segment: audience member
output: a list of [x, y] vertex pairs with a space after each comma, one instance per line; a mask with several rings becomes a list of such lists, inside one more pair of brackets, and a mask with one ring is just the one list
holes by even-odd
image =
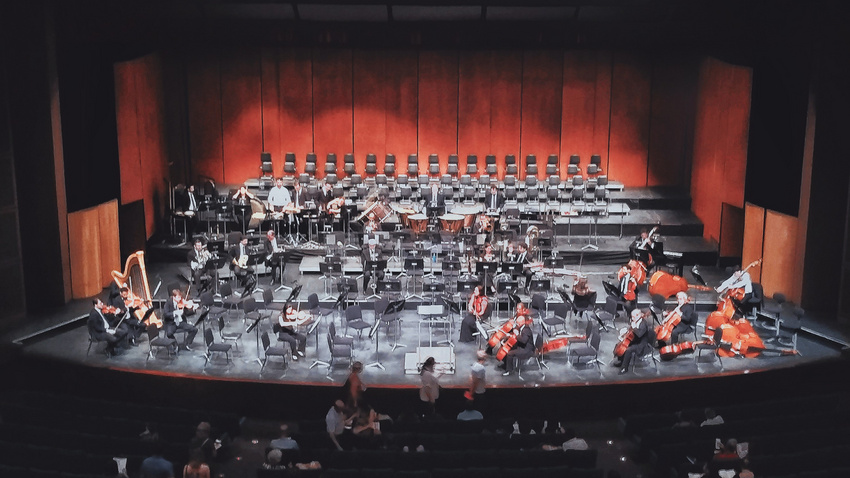
[[361, 361], [357, 361], [352, 364], [350, 373], [346, 381], [343, 386], [346, 399], [345, 401], [346, 405], [349, 410], [354, 410], [361, 405], [362, 394], [367, 388], [360, 378], [360, 374], [363, 369], [363, 365]]
[[712, 458], [706, 465], [707, 476], [715, 478], [726, 478], [733, 477], [738, 478], [743, 469], [744, 461], [738, 454], [738, 444], [736, 439], [729, 439], [721, 450], [715, 454]]
[[210, 470], [208, 465], [204, 461], [204, 452], [200, 449], [194, 449], [190, 454], [189, 462], [183, 467], [183, 478], [210, 478]]
[[477, 353], [477, 360], [471, 365], [470, 374], [470, 388], [464, 395], [467, 400], [475, 400], [477, 410], [483, 410], [484, 394], [486, 390], [486, 370], [484, 364], [487, 358], [486, 352], [480, 349]]
[[352, 421], [352, 417], [345, 415], [345, 403], [341, 400], [336, 400], [334, 404], [329, 410], [325, 417], [326, 425], [326, 429], [329, 435], [331, 441], [337, 450], [342, 451], [343, 449], [340, 440], [345, 441], [346, 425], [350, 425]]
[[282, 450], [298, 450], [299, 448], [298, 443], [293, 439], [290, 436], [289, 428], [287, 424], [282, 424], [280, 427], [281, 434], [279, 438], [275, 439], [270, 442], [270, 446], [277, 449]]
[[272, 448], [267, 454], [264, 462], [261, 467], [266, 470], [282, 470], [286, 467], [281, 463], [282, 457], [282, 451], [276, 448]]
[[705, 411], [705, 420], [699, 426], [707, 426], [720, 425], [724, 424], [724, 420], [721, 416], [717, 414], [715, 410], [711, 408], [707, 408]]
[[466, 421], [483, 420], [483, 414], [479, 411], [475, 409], [475, 401], [467, 400], [464, 410], [460, 412], [457, 416], [457, 421]]
[[139, 478], [174, 478], [174, 465], [163, 457], [163, 445], [161, 441], [151, 443], [153, 453], [148, 458], [144, 459], [140, 467], [139, 474]]
[[196, 428], [195, 436], [190, 441], [188, 447], [190, 451], [197, 449], [202, 451], [205, 464], [206, 463], [211, 463], [217, 456], [221, 443], [211, 438], [211, 426], [209, 422], [200, 422]]

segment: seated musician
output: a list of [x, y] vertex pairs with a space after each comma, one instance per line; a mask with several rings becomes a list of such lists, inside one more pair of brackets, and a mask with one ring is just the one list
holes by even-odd
[[491, 184], [489, 192], [485, 196], [485, 206], [487, 211], [494, 211], [496, 212], [501, 211], [505, 201], [505, 198], [503, 194], [499, 192], [497, 187], [495, 184]]
[[249, 255], [247, 250], [248, 238], [241, 234], [239, 243], [235, 244], [230, 248], [228, 253], [230, 258], [230, 268], [238, 279], [240, 283], [244, 288], [242, 296], [245, 297], [251, 293], [256, 285], [256, 281], [253, 275], [253, 268], [247, 265]]
[[255, 195], [248, 190], [246, 186], [243, 185], [236, 191], [232, 197], [232, 199], [241, 205], [248, 205], [251, 199], [256, 199], [256, 195]]
[[696, 309], [695, 304], [689, 302], [689, 298], [686, 292], [678, 292], [676, 295], [677, 305], [681, 319], [677, 325], [673, 328], [670, 340], [673, 344], [680, 342], [680, 338], [684, 335], [691, 332], [697, 327], [698, 316]]
[[[368, 266], [369, 262], [374, 262], [384, 260], [384, 256], [376, 238], [373, 237], [368, 240], [367, 246], [364, 247], [362, 253], [363, 279], [363, 291], [366, 291], [372, 278], [373, 268]], [[384, 279], [385, 273], [383, 269], [379, 267], [375, 271], [376, 276], [374, 280], [379, 281]]]
[[630, 325], [629, 332], [632, 336], [631, 342], [626, 349], [622, 357], [618, 357], [618, 361], [613, 364], [616, 367], [621, 367], [619, 374], [624, 374], [628, 372], [633, 361], [647, 352], [651, 346], [653, 333], [645, 318], [647, 314], [639, 309], [635, 309], [630, 312]]
[[123, 343], [127, 343], [128, 337], [128, 327], [122, 323], [118, 323], [120, 319], [116, 318], [111, 309], [106, 306], [98, 297], [92, 300], [93, 307], [90, 313], [87, 321], [87, 325], [90, 335], [97, 340], [107, 342], [106, 353], [111, 356], [115, 354], [115, 346]]
[[[520, 243], [518, 247], [519, 247], [519, 252], [516, 258], [516, 262], [525, 265], [523, 266], [530, 264], [532, 261], [530, 256], [528, 252], [528, 246], [524, 243]], [[527, 292], [531, 282], [533, 274], [532, 270], [524, 266], [522, 273], [526, 280], [525, 284], [525, 288], [526, 292]]]
[[137, 340], [145, 332], [145, 324], [142, 322], [153, 312], [153, 308], [149, 308], [141, 321], [135, 316], [135, 312], [139, 307], [134, 305], [133, 296], [132, 298], [128, 287], [121, 287], [119, 290], [119, 295], [112, 299], [110, 305], [117, 309], [116, 317], [124, 319], [122, 323], [127, 325], [129, 343], [134, 346], [137, 345]]
[[[652, 268], [655, 264], [651, 257], [655, 252], [651, 234], [646, 228], [642, 228], [640, 233], [629, 246], [630, 254], [630, 258], [642, 260], [646, 259], [646, 265], [648, 270]], [[647, 257], [640, 257], [645, 255]]]
[[266, 236], [263, 240], [265, 253], [265, 265], [271, 268], [271, 280], [270, 285], [274, 285], [276, 282], [281, 283], [282, 263], [283, 248], [279, 246], [274, 230], [269, 230]]
[[193, 284], [201, 293], [209, 288], [209, 283], [211, 279], [206, 273], [207, 269], [207, 263], [212, 256], [204, 246], [202, 239], [195, 239], [193, 249], [188, 252], [187, 257], [187, 261], [190, 267], [194, 281]]
[[280, 315], [278, 321], [278, 340], [289, 344], [292, 351], [292, 356], [293, 360], [297, 360], [299, 356], [304, 358], [306, 348], [307, 336], [296, 331], [296, 322], [309, 323], [311, 317], [308, 311], [299, 311], [290, 305]]
[[[751, 275], [746, 271], [738, 268], [733, 274], [716, 289], [719, 294], [728, 291], [730, 296], [734, 298], [740, 303], [746, 303], [752, 296], [753, 289]], [[741, 289], [737, 291], [736, 289]]]
[[637, 282], [631, 270], [627, 265], [623, 265], [618, 272], [619, 284], [619, 289], [621, 296], [621, 298], [624, 302], [624, 308], [627, 314], [631, 315], [636, 306]]
[[285, 206], [291, 202], [291, 198], [289, 190], [285, 187], [284, 187], [282, 178], [277, 178], [274, 187], [270, 189], [267, 202], [268, 204], [268, 209], [274, 212], [282, 212]]
[[592, 301], [596, 292], [589, 287], [587, 277], [581, 276], [577, 276], [573, 285], [573, 291], [572, 289], [574, 305], [579, 308], [586, 308], [592, 305], [590, 302]]
[[198, 332], [198, 328], [188, 322], [187, 317], [194, 315], [197, 305], [192, 301], [185, 301], [180, 290], [173, 289], [169, 300], [166, 300], [163, 309], [163, 316], [165, 332], [168, 338], [174, 338], [175, 332], [185, 332], [184, 341], [180, 346], [183, 350], [190, 350], [190, 346]]
[[482, 286], [476, 286], [473, 290], [467, 308], [467, 314], [463, 320], [460, 329], [460, 336], [459, 341], [464, 343], [474, 341], [474, 335], [477, 330], [477, 322], [481, 320], [487, 309], [488, 305], [488, 300], [486, 296], [483, 292]]
[[492, 262], [496, 260], [496, 257], [493, 251], [493, 247], [491, 243], [486, 243], [484, 247], [484, 252], [481, 257], [481, 260], [485, 262]]
[[520, 360], [524, 360], [534, 355], [534, 344], [533, 335], [527, 315], [522, 315], [516, 318], [516, 326], [513, 333], [516, 337], [516, 343], [508, 353], [504, 360], [505, 370], [503, 376], [510, 375], [517, 367]]

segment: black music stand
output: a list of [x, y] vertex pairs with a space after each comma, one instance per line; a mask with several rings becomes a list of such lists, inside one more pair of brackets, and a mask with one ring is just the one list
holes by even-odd
[[279, 273], [279, 280], [280, 284], [278, 288], [276, 288], [274, 292], [277, 292], [284, 289], [292, 290], [292, 288], [288, 286], [284, 285], [283, 281], [285, 269], [285, 266], [288, 261], [290, 255], [289, 251], [283, 251], [275, 254], [280, 254]]
[[[537, 279], [532, 279], [529, 286], [529, 292], [533, 294], [536, 293], [545, 293], [546, 295], [547, 305], [550, 294], [551, 288], [551, 279], [545, 278], [539, 278]], [[547, 306], [547, 314], [548, 312], [548, 304]]]
[[483, 277], [485, 295], [488, 288], [488, 276], [495, 274], [498, 269], [498, 262], [476, 262], [476, 272], [478, 275]]
[[[412, 270], [411, 274], [408, 280], [407, 295], [404, 299], [417, 298], [424, 301], [424, 297], [416, 294], [415, 280], [416, 282], [416, 270], [422, 270], [424, 274], [424, 260], [420, 257], [408, 257], [404, 259], [404, 270], [407, 271], [408, 269]], [[413, 294], [410, 293], [410, 286], [411, 280], [413, 283]]]
[[434, 304], [436, 298], [435, 294], [445, 292], [445, 283], [436, 281], [432, 279], [430, 282], [423, 284], [423, 293], [431, 293], [431, 304]]
[[368, 334], [370, 339], [375, 339], [375, 362], [370, 363], [365, 366], [368, 367], [374, 367], [379, 368], [384, 371], [386, 370], [380, 361], [379, 352], [379, 335], [377, 331], [380, 325], [381, 321], [378, 317], [378, 313], [379, 312], [375, 311], [375, 322], [371, 328]]
[[208, 260], [207, 267], [214, 269], [214, 296], [220, 296], [218, 289], [220, 280], [219, 275], [219, 270], [227, 263], [229, 259], [227, 255], [223, 255], [218, 257], [214, 257]]
[[[501, 281], [497, 283], [497, 316], [501, 315], [500, 314], [500, 308], [501, 302], [498, 298], [498, 294], [499, 295], [504, 293], [510, 300], [510, 295], [515, 294], [519, 287], [519, 283], [518, 280], [511, 279], [513, 280]], [[510, 306], [508, 309], [510, 310]]]
[[337, 284], [337, 288], [339, 293], [345, 293], [346, 308], [351, 294], [355, 294], [355, 299], [359, 291], [356, 278], [345, 277], [341, 277], [340, 281]]
[[345, 204], [342, 209], [341, 215], [343, 222], [343, 228], [346, 235], [346, 241], [344, 245], [345, 249], [350, 249], [359, 250], [359, 247], [351, 243], [351, 218], [357, 215], [357, 204]]
[[454, 318], [453, 314], [459, 314], [461, 313], [459, 304], [451, 299], [451, 297], [445, 294], [440, 296], [441, 301], [446, 308], [449, 313], [449, 319], [454, 323]]
[[[396, 240], [396, 244], [397, 254], [393, 255], [389, 260], [395, 262], [402, 263], [403, 252], [403, 248], [404, 240], [410, 237], [411, 234], [409, 230], [397, 230], [390, 233], [391, 237]], [[403, 271], [398, 276], [406, 275]]]
[[[403, 298], [389, 303], [385, 312], [384, 311], [384, 315], [389, 314], [399, 314], [405, 309], [406, 300]], [[391, 351], [395, 351], [396, 348], [407, 347], [403, 344], [398, 343], [398, 337], [401, 331], [401, 319], [400, 317], [396, 319], [399, 323], [397, 331], [396, 339], [391, 347]]]
[[377, 270], [379, 269], [383, 271], [387, 269], [387, 260], [383, 260], [376, 260], [378, 261], [367, 260], [365, 268], [372, 270], [372, 274], [370, 278], [370, 283], [373, 293], [369, 296], [365, 299], [378, 299], [382, 297], [376, 293], [377, 281]]
[[[461, 265], [459, 260], [455, 258], [451, 257], [443, 260], [441, 264], [443, 274], [442, 275], [444, 279], [449, 277], [453, 277], [458, 278]], [[452, 285], [449, 285], [450, 290]], [[448, 271], [451, 274], [447, 274]]]
[[401, 291], [401, 281], [398, 279], [385, 279], [377, 282], [377, 292], [382, 293], [387, 292], [396, 294], [396, 296], [400, 295]]
[[257, 355], [256, 359], [252, 360], [247, 360], [246, 363], [250, 363], [256, 361], [258, 365], [262, 366], [262, 361], [260, 357], [260, 349], [261, 351], [259, 336], [259, 324], [264, 317], [259, 315], [258, 318], [246, 329], [245, 333], [248, 334], [252, 332], [255, 332], [256, 345], [257, 349]]
[[551, 256], [544, 260], [544, 267], [547, 269], [556, 269], [564, 267], [565, 262], [565, 258]]
[[512, 278], [523, 274], [523, 264], [515, 262], [503, 262], [502, 265], [502, 273], [509, 274]]
[[471, 293], [475, 287], [481, 284], [480, 278], [474, 277], [469, 278], [459, 279], [457, 285], [458, 293]]

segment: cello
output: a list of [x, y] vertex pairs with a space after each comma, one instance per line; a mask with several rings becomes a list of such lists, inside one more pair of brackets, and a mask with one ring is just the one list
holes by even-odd
[[682, 318], [681, 313], [681, 308], [693, 300], [689, 297], [684, 303], [680, 304], [668, 314], [664, 322], [655, 329], [657, 340], [665, 343], [670, 340], [674, 328], [680, 323]]
[[712, 288], [705, 286], [689, 284], [687, 280], [680, 276], [676, 276], [665, 271], [658, 270], [650, 277], [648, 291], [652, 295], [661, 295], [666, 299], [680, 292], [686, 292], [690, 289], [705, 291], [710, 291]]
[[633, 329], [629, 328], [622, 336], [620, 340], [614, 349], [613, 353], [615, 358], [622, 359], [626, 351], [635, 337]]

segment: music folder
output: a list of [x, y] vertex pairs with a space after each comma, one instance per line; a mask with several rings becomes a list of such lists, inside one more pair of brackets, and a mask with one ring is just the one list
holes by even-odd
[[507, 274], [514, 275], [518, 275], [522, 274], [523, 268], [523, 264], [516, 262], [504, 262], [502, 265], [502, 272]]
[[476, 274], [490, 273], [495, 272], [498, 268], [498, 262], [484, 262], [480, 261], [476, 263]]

